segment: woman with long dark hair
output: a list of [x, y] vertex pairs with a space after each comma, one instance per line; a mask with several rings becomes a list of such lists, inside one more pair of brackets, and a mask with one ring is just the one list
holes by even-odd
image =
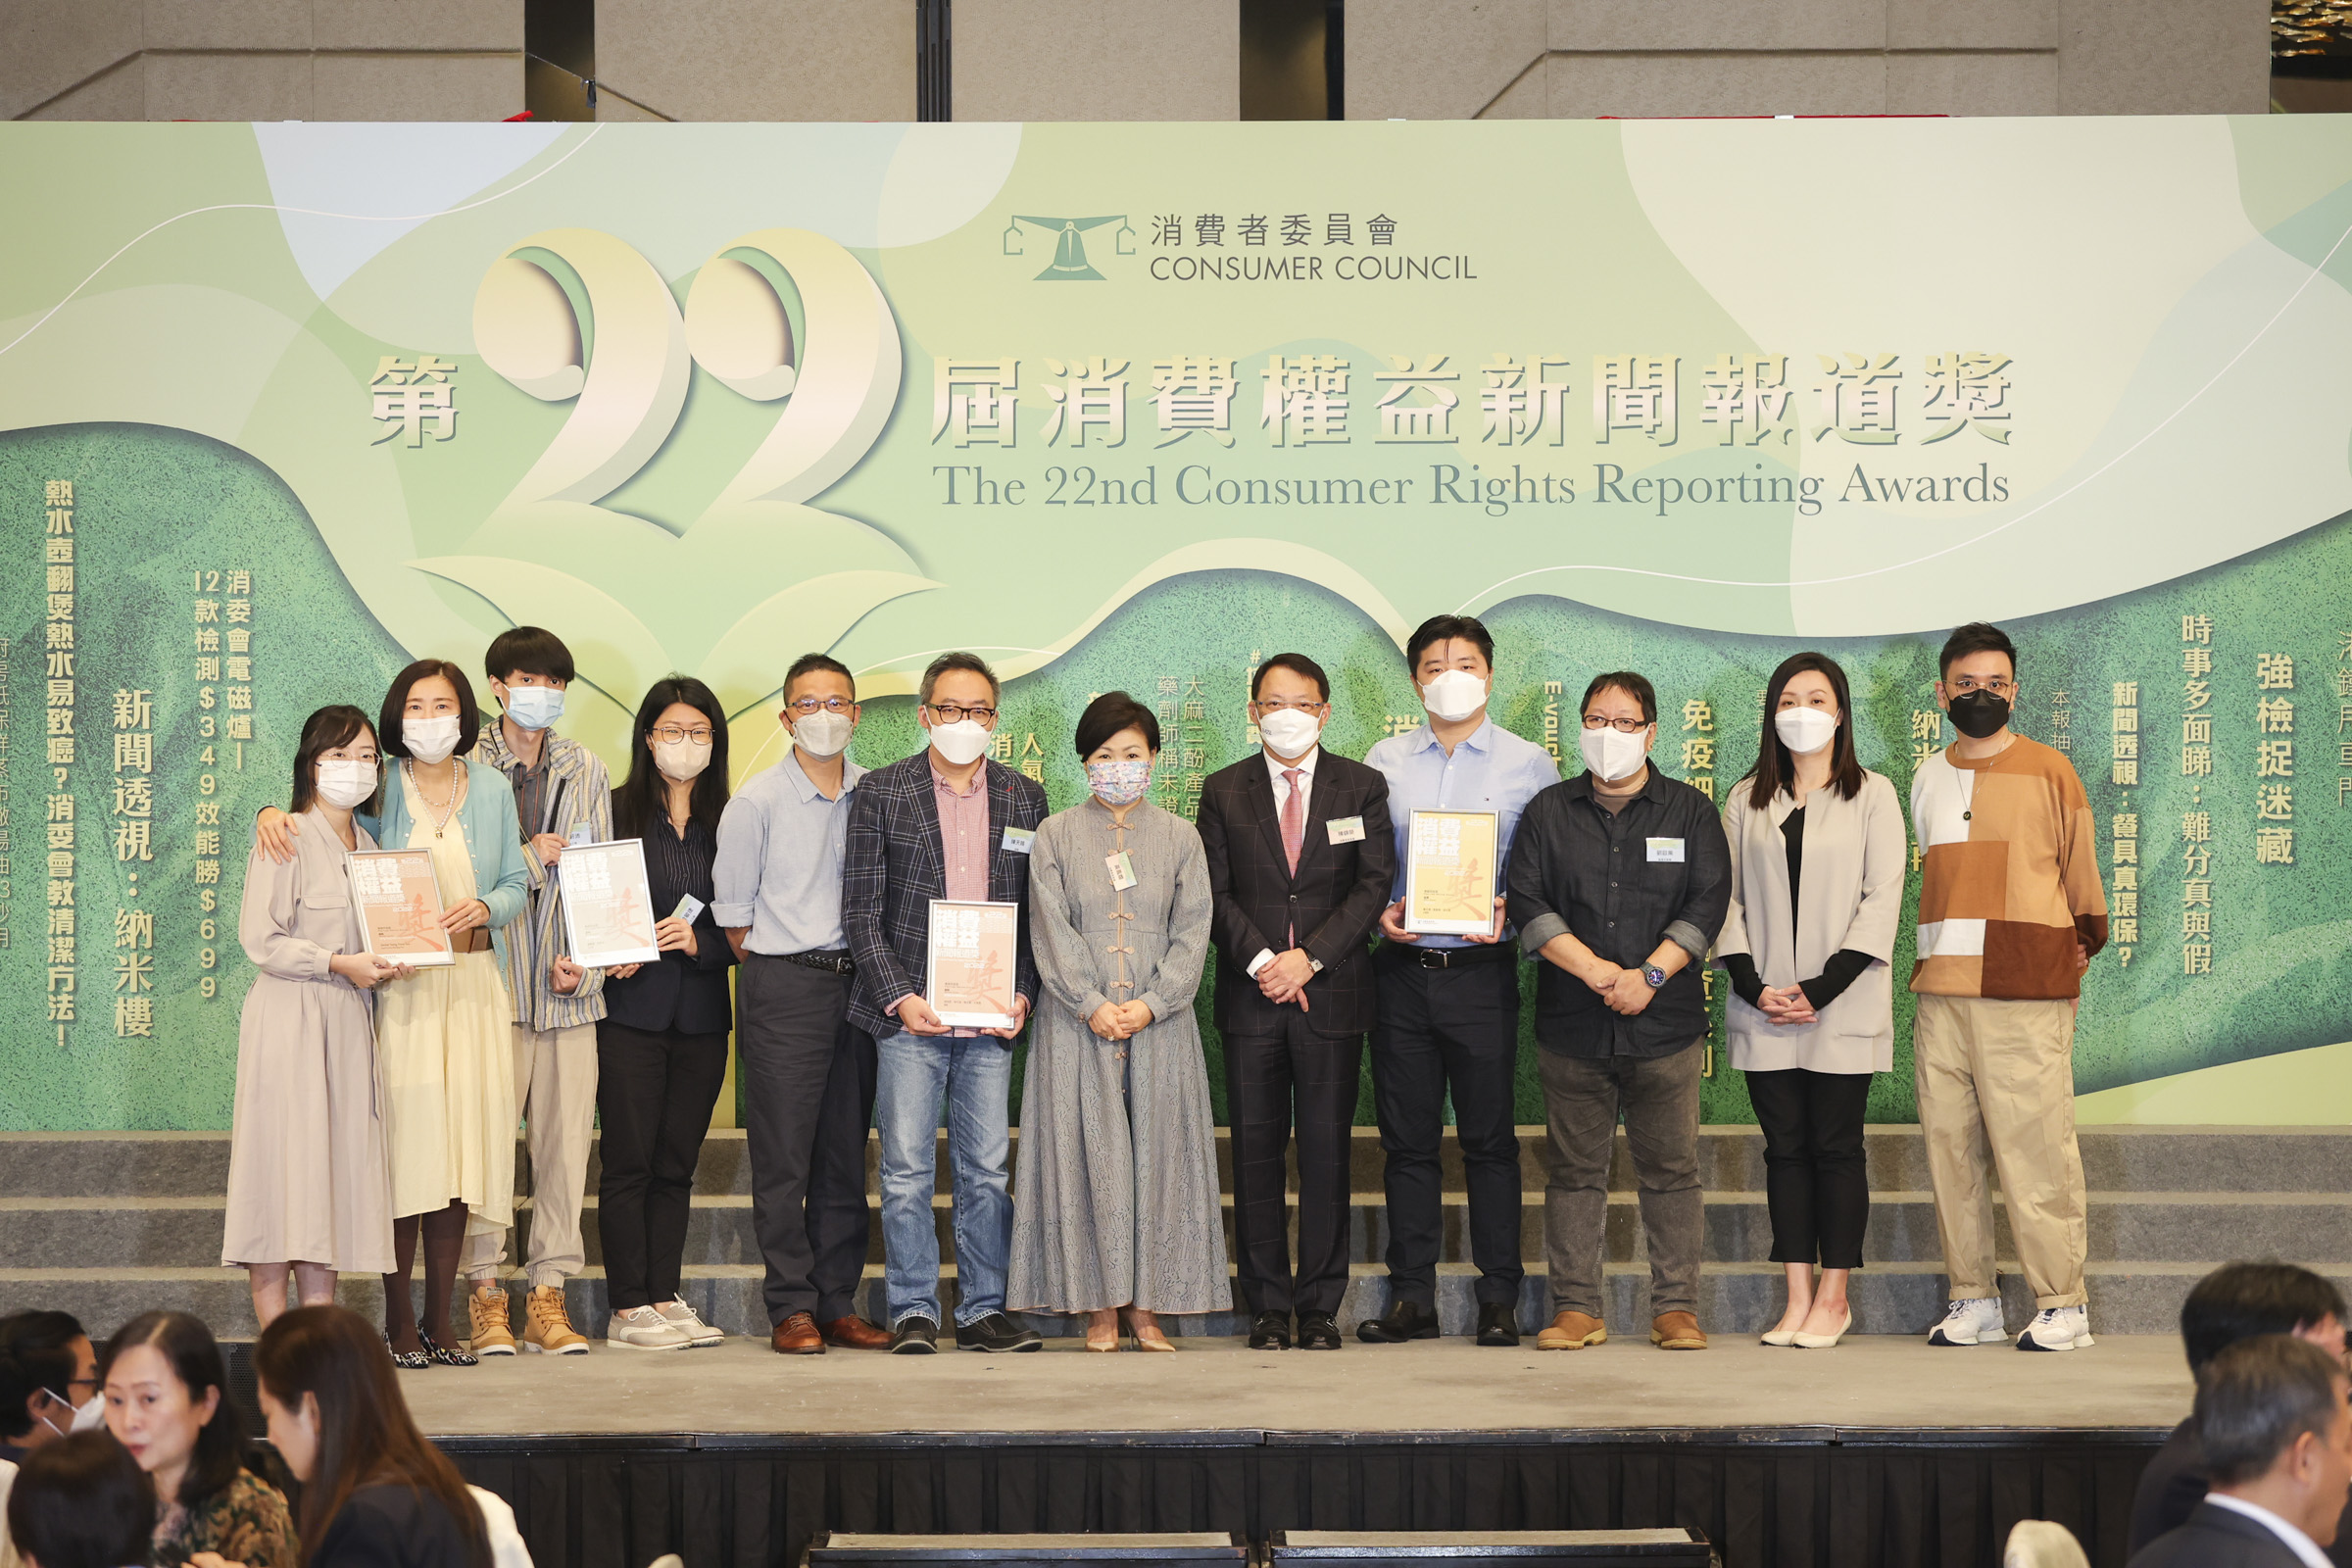
[[1732, 1065], [1743, 1071], [1765, 1142], [1773, 1260], [1785, 1264], [1788, 1304], [1765, 1345], [1833, 1348], [1852, 1324], [1847, 1280], [1860, 1265], [1869, 1205], [1863, 1123], [1873, 1073], [1891, 1069], [1893, 1032], [1890, 964], [1900, 913], [1905, 868], [1905, 826], [1899, 799], [1887, 778], [1860, 766], [1853, 744], [1849, 686], [1838, 663], [1809, 651], [1784, 660], [1765, 688], [1758, 762], [1727, 799], [1722, 816], [1732, 852], [1732, 902], [1715, 951], [1733, 985], [1726, 1017]]
[[106, 1401], [106, 1426], [154, 1481], [160, 1515], [152, 1538], [155, 1568], [175, 1568], [198, 1553], [210, 1552], [249, 1568], [296, 1568], [301, 1559], [284, 1495], [244, 1467], [246, 1447], [237, 1411], [225, 1398], [225, 1367], [214, 1337], [202, 1321], [182, 1311], [150, 1311], [126, 1324], [106, 1347], [99, 1369]]
[[[727, 724], [721, 704], [703, 681], [674, 673], [649, 690], [635, 717], [628, 774], [612, 795], [615, 837], [642, 839], [661, 958], [654, 963], [621, 965], [608, 973], [604, 990], [609, 1012], [598, 1026], [598, 1105], [602, 1130], [599, 1214], [611, 1307], [607, 1344], [614, 1348], [674, 1349], [721, 1344], [724, 1335], [707, 1324], [681, 1295], [683, 1252], [693, 1180], [705, 1134], [725, 1074], [732, 1016], [725, 972], [736, 956], [710, 911], [716, 828], [727, 802]], [[558, 959], [552, 984], [561, 992], [575, 988], [583, 972], [566, 958]]]
[[450, 1461], [421, 1435], [410, 1414], [385, 1347], [365, 1320], [340, 1307], [320, 1304], [286, 1312], [263, 1333], [254, 1349], [260, 1398], [272, 1445], [302, 1487], [300, 1533], [303, 1568], [494, 1568], [494, 1539], [514, 1536], [511, 1510], [466, 1484]]
[[380, 983], [413, 972], [371, 953], [352, 903], [343, 855], [377, 847], [354, 813], [371, 809], [380, 795], [375, 728], [361, 709], [335, 704], [316, 710], [304, 724], [294, 762], [289, 816], [305, 819], [292, 861], [279, 861], [256, 845], [249, 857], [239, 921], [239, 942], [260, 971], [242, 1006], [222, 1262], [247, 1268], [256, 1317], [263, 1328], [286, 1308], [289, 1272], [303, 1304], [333, 1300], [338, 1273], [386, 1274], [394, 1269], [391, 1192], [369, 993]]

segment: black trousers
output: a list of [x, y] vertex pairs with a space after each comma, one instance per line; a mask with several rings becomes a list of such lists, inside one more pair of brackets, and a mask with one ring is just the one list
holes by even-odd
[[1771, 1261], [1843, 1269], [1860, 1268], [1870, 1203], [1864, 1139], [1864, 1118], [1872, 1074], [1823, 1074], [1803, 1069], [1746, 1072], [1747, 1085], [1765, 1142], [1768, 1206], [1774, 1235]]
[[1508, 958], [1428, 970], [1385, 945], [1376, 958], [1380, 1007], [1369, 1041], [1375, 1099], [1383, 1146], [1389, 1237], [1385, 1254], [1394, 1298], [1435, 1310], [1436, 1271], [1443, 1237], [1442, 1148], [1445, 1104], [1449, 1089], [1467, 1188], [1471, 1254], [1480, 1272], [1475, 1294], [1479, 1302], [1517, 1302], [1521, 1287], [1521, 1181], [1514, 1111], [1519, 1006], [1517, 964]]
[[696, 1166], [727, 1064], [727, 1035], [637, 1030], [607, 1019], [597, 1023], [598, 1072], [597, 1101], [600, 1125], [599, 1229], [612, 1309], [618, 1311], [668, 1301], [679, 1292]]
[[[1363, 1036], [1317, 1034], [1308, 1012], [1290, 1005], [1279, 1009], [1278, 1032], [1229, 1032], [1223, 1037], [1231, 1128], [1237, 1275], [1250, 1312], [1337, 1314], [1348, 1282], [1349, 1176], [1350, 1140], [1360, 1075]], [[1292, 1270], [1287, 1224], [1286, 1154], [1292, 1136], [1295, 1102], [1299, 1184], [1298, 1263]]]
[[872, 1038], [847, 1021], [851, 977], [755, 954], [747, 956], [738, 979], [738, 1049], [742, 1074], [755, 1230], [765, 1270], [763, 1299], [772, 1325], [807, 1310], [821, 1324], [852, 1314], [865, 1262], [870, 1221], [866, 1198], [865, 1147], [876, 1092], [876, 1054]]

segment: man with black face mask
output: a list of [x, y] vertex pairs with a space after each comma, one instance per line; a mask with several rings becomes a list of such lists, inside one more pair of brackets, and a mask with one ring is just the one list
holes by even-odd
[[1912, 787], [1913, 822], [1923, 859], [1916, 965], [1915, 1082], [1949, 1286], [1947, 1314], [1929, 1334], [1932, 1346], [1963, 1346], [2005, 1341], [1985, 1159], [1988, 1147], [2037, 1314], [2017, 1340], [2020, 1349], [2068, 1350], [2091, 1346], [2084, 1284], [2086, 1198], [2074, 1125], [2071, 1054], [2081, 976], [2108, 938], [2107, 910], [2098, 872], [2095, 817], [2068, 758], [2008, 728], [2018, 689], [2015, 647], [1997, 627], [1976, 622], [1956, 629], [1941, 650], [1936, 695], [1962, 738], [1918, 767]]

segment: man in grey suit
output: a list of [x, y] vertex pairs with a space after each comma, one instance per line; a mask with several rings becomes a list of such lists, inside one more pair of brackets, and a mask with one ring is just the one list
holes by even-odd
[[2183, 1525], [2162, 1536], [2131, 1559], [2131, 1568], [2328, 1568], [2325, 1547], [2332, 1542], [2352, 1482], [2352, 1409], [2347, 1406], [2348, 1375], [2342, 1360], [2291, 1335], [2265, 1335], [2234, 1344], [2218, 1354], [2200, 1374], [2193, 1418], [2213, 1488]]

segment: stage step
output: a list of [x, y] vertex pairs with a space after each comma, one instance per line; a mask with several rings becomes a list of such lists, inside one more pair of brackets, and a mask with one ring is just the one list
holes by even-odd
[[[232, 1335], [252, 1329], [242, 1275], [217, 1267], [228, 1144], [224, 1133], [0, 1134], [0, 1310], [60, 1305], [101, 1331], [149, 1306], [184, 1305]], [[2312, 1192], [2328, 1173], [2352, 1168], [2352, 1129], [2091, 1128], [2080, 1135], [2091, 1193], [2089, 1227], [2094, 1322], [2112, 1333], [2171, 1333], [2182, 1294], [2216, 1259], [2284, 1255], [2352, 1279], [2352, 1210], [2337, 1192]], [[1860, 1332], [1919, 1333], [1940, 1312], [1943, 1284], [1921, 1138], [1916, 1127], [1881, 1126], [1868, 1135], [1875, 1203], [1864, 1268], [1853, 1284]], [[1718, 1332], [1752, 1331], [1776, 1313], [1781, 1270], [1772, 1263], [1760, 1137], [1752, 1127], [1707, 1127], [1699, 1144], [1708, 1209], [1702, 1313]], [[687, 1296], [731, 1332], [764, 1331], [743, 1134], [717, 1131], [705, 1144], [687, 1241]], [[1355, 1130], [1347, 1321], [1384, 1309], [1387, 1222], [1377, 1131]], [[1620, 1134], [1611, 1182], [1605, 1252], [1612, 1323], [1628, 1331], [1646, 1324], [1647, 1278], [1632, 1166]], [[1440, 1309], [1451, 1333], [1475, 1318], [1458, 1151], [1446, 1143]], [[1542, 1129], [1521, 1128], [1521, 1256], [1530, 1262], [1520, 1314], [1531, 1325], [1544, 1318]], [[569, 1290], [582, 1331], [600, 1333], [606, 1308], [592, 1174], [586, 1230], [591, 1267]], [[934, 1202], [943, 1254], [953, 1275], [952, 1210], [944, 1196]], [[1239, 1315], [1216, 1314], [1185, 1323], [1195, 1333], [1240, 1333]], [[373, 1281], [346, 1284], [344, 1298], [372, 1312], [381, 1301]], [[879, 1225], [869, 1246], [868, 1294], [879, 1317]], [[2012, 1276], [2013, 1319], [2031, 1307]], [[2010, 1250], [2005, 1216], [1995, 1207], [2001, 1250]], [[528, 1196], [518, 1203], [519, 1228], [528, 1235]]]

